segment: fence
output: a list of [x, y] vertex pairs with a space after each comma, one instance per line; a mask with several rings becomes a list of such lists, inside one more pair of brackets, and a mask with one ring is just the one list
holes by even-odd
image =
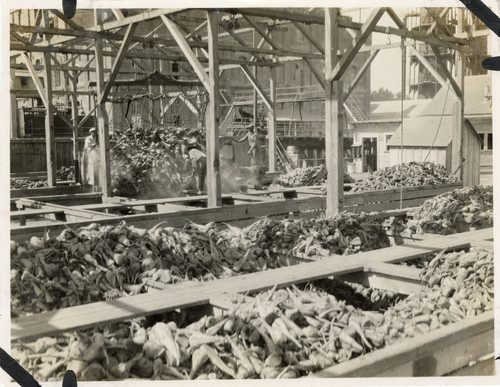
[[[11, 139], [10, 148], [10, 159], [11, 161], [10, 172], [15, 173], [42, 172], [47, 170], [46, 146], [45, 139], [35, 138], [30, 139]], [[56, 138], [55, 142], [56, 164], [56, 168], [59, 169], [64, 166], [67, 167], [74, 165], [73, 154], [73, 144], [71, 138]], [[83, 150], [84, 138], [78, 138], [78, 151]]]

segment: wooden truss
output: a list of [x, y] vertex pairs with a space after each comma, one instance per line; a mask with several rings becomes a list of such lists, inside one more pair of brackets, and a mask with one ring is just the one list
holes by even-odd
[[[124, 61], [129, 60], [144, 71], [143, 59], [153, 59], [175, 61], [181, 70], [180, 75], [195, 75], [203, 85], [209, 97], [205, 126], [207, 131], [207, 151], [208, 207], [221, 207], [221, 195], [219, 165], [219, 150], [220, 102], [219, 77], [226, 68], [240, 68], [254, 88], [254, 105], [260, 96], [268, 111], [269, 171], [275, 171], [275, 143], [276, 67], [289, 60], [303, 61], [325, 93], [325, 118], [326, 160], [328, 173], [327, 194], [327, 214], [333, 214], [342, 207], [343, 184], [342, 137], [344, 123], [343, 104], [381, 50], [402, 44], [374, 46], [365, 44], [373, 32], [403, 37], [403, 48], [413, 41], [428, 43], [434, 51], [440, 68], [445, 78], [422, 56], [415, 52], [416, 56], [441, 84], [449, 83], [462, 103], [457, 109], [459, 128], [455, 134], [452, 155], [453, 163], [459, 170], [461, 164], [460, 149], [463, 121], [463, 53], [469, 51], [468, 40], [452, 36], [443, 21], [449, 7], [439, 13], [429, 10], [434, 22], [426, 32], [409, 31], [391, 8], [375, 8], [363, 24], [343, 18], [337, 8], [325, 9], [324, 16], [307, 14], [289, 10], [265, 8], [251, 8], [199, 10], [179, 9], [136, 10], [129, 15], [118, 9], [110, 9], [107, 20], [101, 20], [95, 11], [94, 25], [86, 29], [57, 10], [38, 10], [33, 26], [10, 24], [10, 43], [11, 57], [21, 54], [22, 62], [10, 61], [13, 69], [27, 69], [47, 110], [46, 131], [47, 168], [50, 186], [55, 184], [53, 112], [59, 114], [52, 104], [52, 94], [69, 94], [75, 108], [77, 95], [95, 95], [95, 106], [80, 123], [75, 110], [71, 117], [61, 116], [74, 129], [75, 144], [77, 129], [96, 111], [101, 150], [100, 177], [104, 196], [110, 196], [109, 131], [105, 107]], [[303, 51], [281, 46], [272, 36], [272, 26], [288, 23], [308, 40], [315, 51]], [[343, 87], [343, 75], [358, 53], [367, 51], [371, 53], [348, 86]], [[63, 70], [72, 85], [71, 91], [51, 91], [50, 69]], [[261, 42], [253, 48], [240, 37], [237, 31], [227, 27], [226, 21], [230, 19], [238, 20], [245, 25], [241, 30], [254, 32]], [[96, 72], [96, 90], [76, 90], [77, 76], [89, 72]], [[440, 53], [440, 47], [455, 50], [458, 78], [453, 77]], [[197, 115], [199, 110], [182, 92], [174, 94], [162, 109], [163, 115], [178, 97]], [[339, 49], [338, 29], [347, 29], [353, 37], [351, 46], [344, 52]], [[305, 27], [306, 24], [324, 25], [325, 44], [321, 44]], [[269, 68], [269, 90], [265, 89], [257, 75], [257, 67]], [[143, 35], [137, 33], [141, 23], [156, 19], [156, 26]], [[49, 12], [63, 22], [67, 28], [54, 28], [47, 23]], [[33, 52], [44, 53], [44, 65], [32, 65], [29, 55]], [[397, 27], [377, 26], [378, 21], [387, 12]], [[90, 57], [85, 66], [74, 66], [74, 59], [86, 54]], [[232, 36], [237, 44], [230, 45], [219, 42], [221, 36]], [[193, 13], [198, 21], [195, 27], [187, 27], [186, 21]], [[142, 43], [154, 48], [154, 52], [144, 52], [141, 48]], [[111, 69], [105, 65], [105, 57], [113, 57]], [[323, 60], [324, 69], [318, 69], [313, 60]], [[13, 90], [12, 95], [20, 97], [29, 93]], [[44, 87], [37, 73], [44, 70]], [[232, 52], [231, 58], [219, 54], [220, 52]], [[249, 58], [243, 60], [237, 53]]]

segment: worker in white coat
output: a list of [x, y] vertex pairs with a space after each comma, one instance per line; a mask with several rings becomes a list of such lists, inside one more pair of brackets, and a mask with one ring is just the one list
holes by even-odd
[[98, 181], [98, 167], [99, 163], [98, 142], [96, 130], [94, 127], [89, 130], [89, 135], [85, 139], [83, 153], [83, 161], [82, 165], [83, 169], [82, 174], [84, 181], [84, 183], [92, 185], [97, 185]]

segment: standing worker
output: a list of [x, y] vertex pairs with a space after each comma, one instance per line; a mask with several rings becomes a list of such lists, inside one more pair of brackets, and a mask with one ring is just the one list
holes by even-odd
[[97, 144], [98, 146], [96, 129], [92, 127], [89, 131], [89, 135], [85, 139], [83, 153], [83, 170], [82, 174], [85, 184], [97, 185], [98, 179], [98, 151]]
[[190, 139], [187, 144], [187, 152], [189, 157], [192, 161], [193, 174], [192, 175], [193, 177], [197, 176], [197, 180], [198, 192], [199, 194], [204, 191], [205, 182], [207, 170], [207, 163], [206, 154], [199, 149], [199, 145], [196, 139]]
[[248, 127], [247, 125], [247, 132], [245, 136], [237, 141], [237, 142], [241, 143], [248, 139], [248, 141], [250, 148], [248, 152], [251, 158], [251, 164], [252, 166], [258, 164], [256, 163], [256, 159], [257, 147], [258, 137], [257, 133], [255, 133], [254, 127], [253, 125], [249, 125]]

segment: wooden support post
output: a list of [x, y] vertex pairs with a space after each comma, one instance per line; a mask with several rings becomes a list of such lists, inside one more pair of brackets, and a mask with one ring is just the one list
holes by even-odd
[[52, 76], [50, 58], [50, 53], [44, 53], [44, 65], [45, 95], [45, 99], [47, 102], [46, 106], [45, 129], [46, 144], [47, 166], [47, 175], [49, 187], [54, 187], [56, 184], [57, 162], [56, 157], [54, 127], [54, 108], [52, 102]]
[[209, 65], [208, 86], [209, 84], [209, 102], [206, 115], [207, 147], [207, 185], [208, 207], [218, 207], [222, 206], [221, 190], [219, 150], [219, 127], [220, 123], [219, 100], [219, 83], [218, 38], [218, 23], [216, 11], [207, 11], [207, 18]]
[[[456, 54], [455, 62], [457, 71], [457, 79], [456, 81], [446, 65], [445, 60], [442, 56], [440, 52], [439, 47], [434, 45], [430, 45], [436, 57], [436, 60], [442, 71], [451, 84], [452, 87], [457, 97], [463, 101], [462, 87], [458, 78], [463, 77], [464, 69], [462, 69], [463, 63], [462, 56], [460, 53]], [[458, 74], [461, 73], [462, 75]]]
[[10, 96], [11, 110], [11, 118], [10, 122], [11, 134], [11, 138], [17, 138], [19, 137], [18, 132], [18, 116], [17, 107], [17, 98], [15, 94], [11, 92]]
[[127, 49], [131, 39], [133, 36], [138, 24], [130, 24], [127, 28], [124, 38], [120, 47], [117, 55], [113, 64], [111, 73], [108, 81], [105, 85], [102, 90], [99, 94], [99, 103], [103, 103], [105, 102], [117, 76], [122, 63], [125, 58], [125, 54], [127, 53]]
[[[200, 62], [195, 54], [192, 50], [178, 26], [174, 22], [164, 15], [161, 15], [161, 18], [176, 41], [179, 47], [191, 65], [205, 87], [208, 91], [211, 87], [208, 78]], [[217, 67], [218, 65], [218, 56], [217, 58]], [[218, 72], [217, 75], [218, 78]]]
[[463, 181], [464, 185], [468, 184], [469, 182], [464, 181], [463, 164], [464, 157], [463, 150], [464, 126], [464, 110], [463, 97], [463, 90], [464, 84], [465, 62], [464, 54], [463, 54], [458, 51], [455, 54], [456, 85], [459, 90], [461, 95], [458, 98], [454, 108], [454, 121], [452, 137], [452, 150], [451, 171], [453, 175], [458, 177], [460, 181]]
[[417, 49], [412, 46], [410, 46], [411, 51], [426, 68], [429, 72], [443, 87], [447, 84], [445, 80], [434, 67]]
[[332, 78], [329, 78], [337, 64], [337, 52], [339, 47], [338, 12], [338, 8], [325, 8], [325, 74], [327, 78], [325, 80], [325, 126], [326, 166], [328, 174], [326, 189], [327, 193], [326, 204], [326, 216], [332, 216], [337, 213], [342, 208], [343, 196], [343, 146], [342, 142], [343, 120], [343, 83], [339, 81], [332, 82]]
[[[253, 113], [253, 121], [254, 129], [255, 131], [257, 127], [258, 115], [258, 107], [257, 92], [255, 88], [253, 88], [253, 93], [252, 97], [253, 107], [252, 105]], [[253, 75], [257, 80], [257, 68], [255, 65], [253, 68]]]
[[268, 168], [269, 172], [276, 172], [276, 148], [277, 144], [276, 133], [276, 116], [275, 112], [276, 100], [276, 70], [273, 66], [270, 69], [270, 91], [271, 107], [269, 111], [268, 118], [268, 142], [269, 164]]
[[355, 76], [347, 91], [344, 96], [344, 100], [346, 100], [352, 92], [357, 84], [358, 84], [360, 80], [368, 69], [380, 50], [376, 50], [372, 51], [371, 54], [362, 66], [361, 68]]
[[[105, 108], [105, 99], [102, 99], [97, 102], [96, 108], [98, 127], [98, 131], [99, 153], [100, 157], [99, 166], [99, 186], [102, 188], [103, 198], [112, 196], [111, 187], [111, 172], [109, 146], [109, 130], [107, 116]], [[101, 38], [97, 38], [95, 42], [96, 72], [97, 93], [98, 97], [103, 95], [104, 83], [103, 43]]]
[[327, 73], [327, 78], [334, 80], [340, 80], [343, 74], [347, 69], [358, 52], [372, 32], [377, 23], [385, 12], [385, 8], [374, 9], [363, 25], [353, 41], [353, 43], [349, 49], [343, 54], [340, 61], [335, 66], [331, 72]]
[[71, 97], [72, 111], [73, 133], [72, 140], [73, 138], [73, 158], [75, 171], [74, 174], [76, 183], [81, 182], [80, 175], [80, 170], [78, 154], [78, 110], [77, 87], [77, 71], [72, 71], [72, 75], [71, 79], [72, 85], [72, 92]]

